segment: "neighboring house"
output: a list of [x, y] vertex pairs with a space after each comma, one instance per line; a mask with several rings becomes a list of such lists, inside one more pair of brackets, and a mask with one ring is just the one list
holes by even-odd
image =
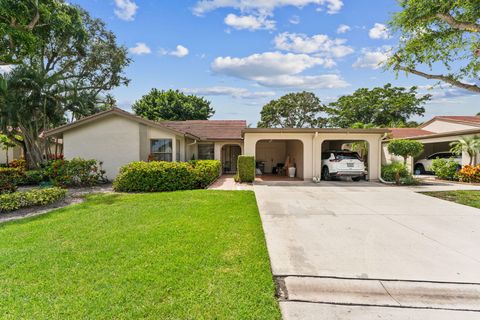
[[133, 161], [163, 160], [168, 161], [187, 161], [193, 159], [220, 159], [224, 173], [235, 173], [238, 156], [242, 154], [255, 156], [259, 168], [265, 173], [272, 173], [277, 168], [288, 163], [297, 167], [297, 178], [310, 179], [321, 174], [321, 150], [337, 149], [356, 141], [367, 141], [369, 148], [368, 157], [369, 179], [374, 180], [379, 178], [381, 159], [381, 142], [389, 129], [279, 129], [247, 128], [246, 121], [242, 120], [167, 121], [151, 121], [117, 108], [114, 108], [51, 130], [45, 135], [63, 139], [63, 151], [66, 159], [78, 157], [101, 160], [110, 180], [117, 175], [121, 166]]
[[[437, 116], [424, 123], [417, 128], [390, 128], [391, 134], [390, 139], [386, 139], [383, 144], [383, 154], [382, 163], [390, 163], [394, 160], [399, 160], [398, 158], [388, 153], [387, 146], [388, 142], [392, 139], [408, 139], [420, 141], [424, 144], [425, 148], [424, 152], [414, 159], [409, 159], [407, 164], [411, 167], [417, 159], [423, 159], [436, 152], [449, 151], [451, 142], [457, 141], [464, 136], [471, 136], [480, 135], [480, 116]], [[462, 165], [468, 164], [470, 159], [467, 154], [462, 154]]]
[[[8, 148], [8, 161], [12, 161], [12, 160], [21, 158], [23, 154], [23, 151], [21, 147], [17, 145], [18, 146], [16, 146], [12, 148]], [[0, 146], [0, 164], [5, 165], [7, 161], [7, 150], [3, 150], [1, 147], [3, 146]]]

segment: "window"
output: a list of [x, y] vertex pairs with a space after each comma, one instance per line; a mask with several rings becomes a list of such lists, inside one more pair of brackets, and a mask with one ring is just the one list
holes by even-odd
[[159, 161], [166, 161], [171, 162], [172, 160], [172, 154], [173, 150], [172, 145], [172, 139], [152, 139], [151, 142], [151, 153], [154, 160]]
[[199, 144], [198, 147], [198, 159], [201, 160], [214, 160], [214, 144]]

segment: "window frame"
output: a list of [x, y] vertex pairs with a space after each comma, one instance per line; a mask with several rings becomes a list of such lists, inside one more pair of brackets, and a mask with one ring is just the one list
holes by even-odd
[[[173, 162], [173, 139], [169, 138], [153, 138], [151, 139], [150, 140], [150, 153], [155, 161]], [[154, 151], [153, 148], [155, 141], [162, 141], [160, 140], [169, 141], [170, 152], [166, 152]], [[169, 155], [169, 160], [165, 160], [165, 155]], [[156, 155], [159, 155], [161, 159], [160, 160], [156, 158]]]
[[[197, 149], [198, 156], [198, 160], [215, 160], [215, 144], [213, 143], [199, 143]], [[207, 146], [211, 147], [211, 152], [209, 153], [211, 156], [211, 158], [207, 158], [201, 157], [200, 147], [202, 146]]]

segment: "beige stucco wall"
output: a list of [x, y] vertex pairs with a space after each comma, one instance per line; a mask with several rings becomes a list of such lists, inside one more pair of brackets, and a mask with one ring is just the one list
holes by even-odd
[[321, 146], [323, 141], [328, 140], [361, 141], [367, 141], [369, 144], [369, 180], [377, 180], [380, 174], [381, 154], [381, 139], [384, 134], [376, 133], [367, 133], [355, 134], [334, 132], [330, 133], [282, 133], [278, 132], [274, 133], [262, 132], [246, 132], [244, 136], [244, 154], [255, 156], [257, 142], [261, 140], [298, 140], [302, 142], [303, 146], [303, 176], [306, 180], [311, 179], [315, 176], [320, 176], [321, 170], [321, 154], [322, 150]]
[[[8, 160], [11, 161], [17, 158], [20, 154], [20, 147], [17, 147], [13, 148], [9, 148], [8, 151]], [[7, 151], [2, 149], [0, 149], [0, 164], [6, 164], [7, 160]]]
[[465, 130], [474, 129], [478, 128], [478, 127], [467, 125], [438, 120], [434, 120], [433, 122], [424, 127], [422, 127], [422, 129], [433, 132], [437, 133], [441, 133], [448, 132]]
[[180, 147], [179, 154], [180, 152], [180, 157], [179, 161], [185, 161], [185, 139], [183, 136], [179, 136], [169, 131], [163, 130], [159, 128], [147, 127], [147, 137], [146, 142], [148, 147], [147, 148], [148, 153], [147, 158], [142, 160], [146, 161], [148, 158], [148, 154], [150, 154], [150, 140], [155, 139], [172, 139], [173, 155], [173, 160], [176, 160], [177, 149], [177, 145], [176, 141], [179, 140], [180, 142]]
[[121, 166], [133, 161], [140, 161], [140, 127], [138, 123], [118, 116], [112, 115], [111, 117], [105, 118], [100, 121], [93, 122], [64, 132], [64, 155], [66, 159], [71, 159], [76, 157], [80, 157], [86, 159], [94, 159], [103, 162], [103, 168], [106, 172], [108, 179], [112, 179], [116, 177]]

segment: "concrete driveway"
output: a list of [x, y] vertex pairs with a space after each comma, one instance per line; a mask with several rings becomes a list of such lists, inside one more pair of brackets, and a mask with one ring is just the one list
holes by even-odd
[[[421, 188], [394, 187], [370, 182], [353, 183], [340, 181], [315, 185], [306, 183], [297, 185], [256, 185], [255, 191], [265, 233], [273, 271], [279, 285], [282, 311], [286, 319], [319, 319], [314, 315], [320, 312], [324, 315], [321, 319], [358, 319], [358, 313], [390, 319], [451, 319], [453, 314], [462, 313], [462, 319], [480, 319], [480, 289], [480, 252], [480, 210], [441, 200], [417, 193]], [[440, 185], [424, 188], [430, 190], [459, 188], [457, 186]]]

